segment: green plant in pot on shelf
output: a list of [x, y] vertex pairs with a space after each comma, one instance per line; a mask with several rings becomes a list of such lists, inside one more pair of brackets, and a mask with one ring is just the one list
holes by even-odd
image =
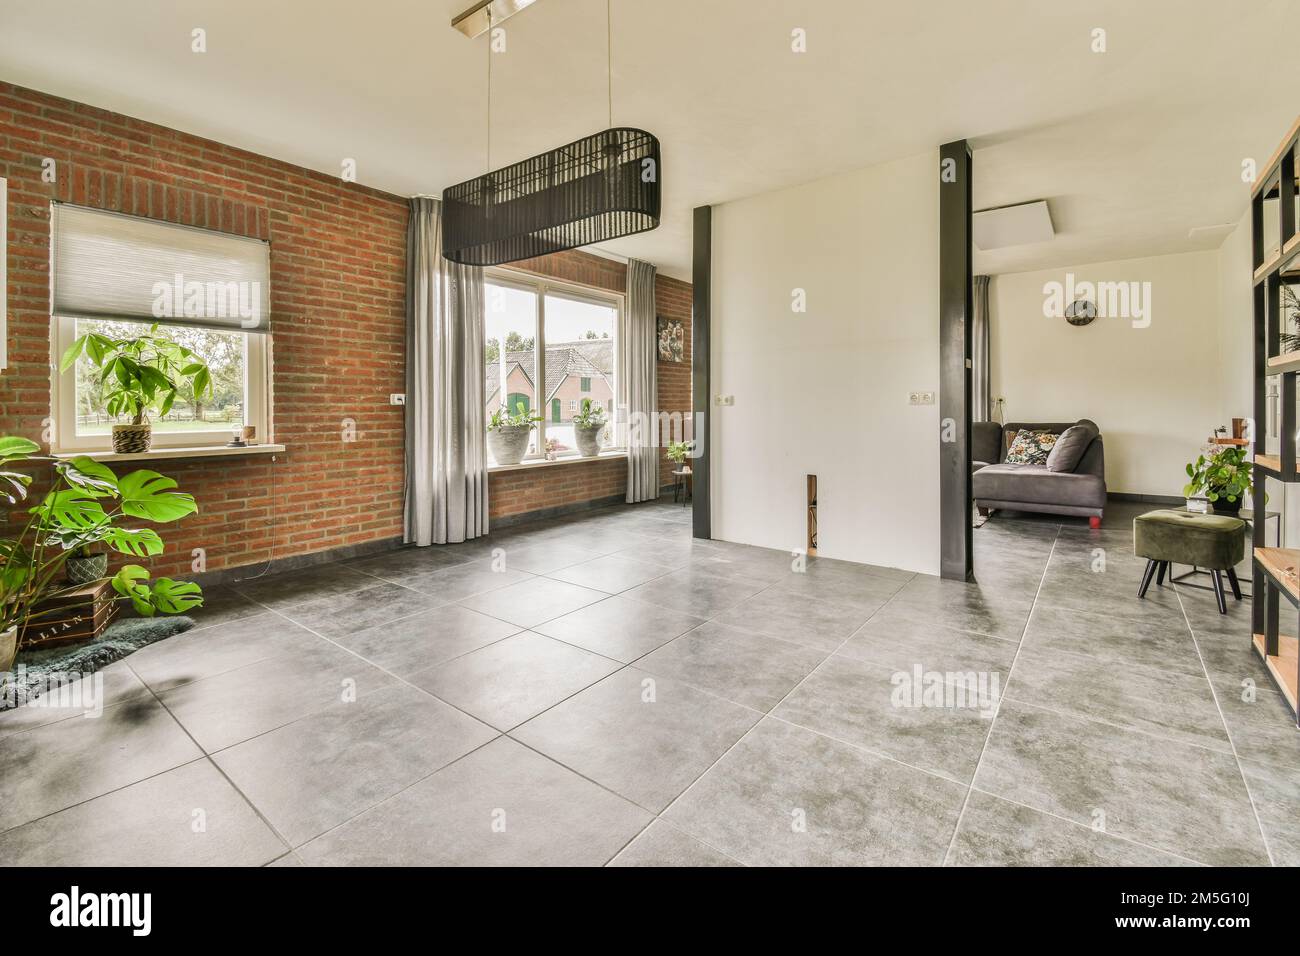
[[686, 458], [690, 456], [694, 445], [694, 441], [670, 441], [666, 448], [666, 458], [675, 464], [680, 468], [684, 465]]
[[1247, 457], [1247, 449], [1240, 447], [1228, 446], [1214, 452], [1208, 458], [1201, 454], [1195, 462], [1186, 464], [1186, 472], [1190, 480], [1183, 488], [1184, 497], [1205, 497], [1216, 511], [1234, 514], [1240, 510], [1243, 500], [1253, 491], [1252, 474], [1252, 463]]
[[[11, 670], [20, 634], [26, 629], [39, 629], [67, 610], [49, 604], [93, 581], [65, 582], [66, 563], [78, 550], [101, 546], [136, 559], [161, 554], [165, 544], [155, 529], [132, 526], [134, 518], [162, 524], [175, 521], [198, 510], [193, 497], [177, 490], [176, 481], [144, 468], [119, 477], [105, 465], [86, 457], [58, 459], [40, 455], [39, 445], [24, 438], [3, 435], [0, 439], [0, 499], [13, 506], [27, 501], [35, 476], [13, 466], [52, 468], [52, 484], [42, 499], [27, 510], [15, 537], [0, 538], [0, 673]], [[182, 613], [203, 604], [199, 585], [160, 577], [151, 582], [149, 570], [138, 564], [125, 564], [109, 579], [118, 600], [129, 601], [138, 613], [147, 616]], [[106, 578], [106, 570], [94, 580]]]
[[530, 433], [543, 416], [530, 412], [526, 403], [518, 400], [514, 414], [509, 414], [504, 406], [497, 408], [489, 418], [487, 440], [489, 451], [495, 463], [499, 465], [512, 465], [521, 462], [527, 449]]
[[572, 419], [575, 432], [575, 440], [580, 453], [584, 457], [594, 457], [599, 454], [601, 436], [608, 422], [605, 410], [602, 406], [594, 404], [591, 399], [585, 398], [581, 400], [580, 410]]
[[112, 426], [113, 451], [124, 454], [148, 451], [152, 439], [151, 412], [161, 418], [169, 413], [178, 397], [190, 401], [197, 407], [214, 395], [211, 372], [205, 361], [192, 350], [160, 335], [156, 323], [144, 334], [120, 338], [92, 332], [79, 336], [61, 357], [60, 372], [66, 372], [84, 355], [99, 371], [99, 380], [104, 389], [105, 408], [112, 417], [130, 419]]

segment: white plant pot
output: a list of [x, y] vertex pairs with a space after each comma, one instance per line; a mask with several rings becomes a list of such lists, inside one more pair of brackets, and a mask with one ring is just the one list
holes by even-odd
[[578, 449], [582, 457], [593, 457], [598, 456], [600, 449], [600, 437], [606, 426], [603, 425], [585, 428], [580, 426], [574, 426], [575, 438]]
[[0, 633], [0, 673], [12, 671], [17, 651], [18, 628], [14, 626]]
[[496, 465], [513, 465], [521, 462], [526, 452], [532, 425], [521, 425], [519, 426], [505, 426], [488, 432], [487, 441], [489, 452]]

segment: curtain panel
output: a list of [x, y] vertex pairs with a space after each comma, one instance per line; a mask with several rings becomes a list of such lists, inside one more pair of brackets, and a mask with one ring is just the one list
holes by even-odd
[[972, 296], [973, 308], [971, 326], [972, 343], [971, 420], [977, 422], [990, 420], [991, 399], [990, 394], [990, 325], [989, 298], [990, 276], [978, 275], [972, 278]]
[[404, 539], [419, 546], [460, 542], [488, 533], [488, 476], [486, 470], [484, 392], [484, 289], [482, 268], [451, 263], [442, 254], [441, 201], [418, 196], [409, 202], [406, 326], [407, 349], [406, 466]]
[[656, 499], [659, 495], [656, 389], [656, 361], [657, 353], [655, 287], [656, 268], [648, 263], [630, 258], [627, 271], [627, 295], [620, 334], [619, 403], [628, 419], [628, 474], [625, 501], [633, 503]]

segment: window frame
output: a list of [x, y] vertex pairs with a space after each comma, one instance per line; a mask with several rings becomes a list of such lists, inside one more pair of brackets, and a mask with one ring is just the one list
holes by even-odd
[[[484, 282], [532, 292], [535, 296], [535, 370], [538, 399], [534, 412], [546, 409], [541, 421], [537, 423], [537, 451], [523, 459], [524, 463], [545, 461], [545, 449], [551, 408], [549, 400], [543, 393], [546, 380], [546, 346], [545, 327], [546, 299], [548, 295], [614, 309], [614, 326], [612, 335], [613, 375], [614, 394], [611, 402], [617, 409], [618, 399], [617, 389], [622, 370], [619, 343], [625, 299], [624, 294], [568, 281], [542, 276], [502, 267], [484, 267]], [[602, 449], [602, 453], [626, 452], [625, 429], [610, 415], [613, 428], [613, 443], [607, 448]], [[582, 460], [576, 448], [572, 452], [557, 456], [559, 461]], [[492, 468], [484, 446], [485, 466]], [[503, 382], [499, 394], [503, 400], [505, 390]]]
[[[112, 451], [111, 431], [102, 435], [78, 435], [76, 429], [76, 376], [71, 372], [60, 374], [59, 359], [75, 339], [77, 318], [55, 315], [52, 320], [51, 400], [52, 448], [55, 453]], [[255, 427], [257, 444], [272, 444], [273, 440], [269, 430], [270, 380], [270, 333], [242, 332], [245, 343], [245, 408], [244, 423]], [[150, 448], [161, 449], [221, 447], [227, 445], [233, 434], [232, 427], [205, 432], [161, 430], [155, 422]], [[237, 329], [216, 329], [225, 332], [241, 332]], [[141, 326], [152, 324], [140, 321]]]

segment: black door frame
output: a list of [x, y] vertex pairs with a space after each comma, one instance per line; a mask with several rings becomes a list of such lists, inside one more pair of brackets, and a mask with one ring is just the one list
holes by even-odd
[[694, 208], [693, 222], [692, 390], [694, 457], [691, 461], [692, 477], [692, 528], [693, 538], [711, 539], [710, 481], [711, 419], [709, 414], [710, 390], [711, 212], [711, 205]]
[[939, 390], [940, 432], [940, 570], [943, 578], [965, 581], [973, 578], [970, 435], [971, 429], [971, 366], [972, 258], [971, 235], [972, 192], [972, 157], [968, 143], [963, 139], [942, 145], [939, 152], [940, 201], [939, 300], [940, 377]]

